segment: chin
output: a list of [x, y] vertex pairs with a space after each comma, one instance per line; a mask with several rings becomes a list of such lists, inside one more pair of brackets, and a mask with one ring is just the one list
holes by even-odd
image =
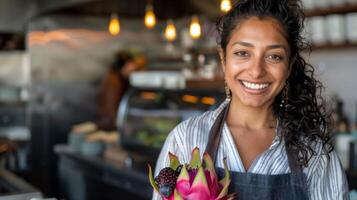
[[269, 102], [269, 101], [262, 99], [249, 99], [245, 98], [242, 100], [240, 100], [241, 104], [246, 105], [244, 106], [255, 108], [259, 108], [264, 106], [268, 104]]
[[244, 104], [244, 105], [255, 108], [259, 108], [265, 105], [263, 102], [247, 102], [245, 103]]

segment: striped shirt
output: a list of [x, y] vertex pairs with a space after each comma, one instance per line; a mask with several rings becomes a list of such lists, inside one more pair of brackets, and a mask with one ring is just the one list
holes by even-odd
[[[155, 175], [158, 175], [160, 169], [169, 166], [168, 151], [178, 156], [181, 163], [189, 163], [192, 149], [199, 146], [201, 157], [208, 141], [208, 133], [216, 118], [224, 107], [228, 104], [225, 100], [215, 111], [208, 111], [197, 117], [190, 118], [176, 126], [168, 136], [162, 149], [156, 165]], [[307, 181], [309, 192], [310, 200], [332, 200], [349, 199], [348, 194], [348, 185], [346, 179], [345, 173], [341, 165], [338, 157], [333, 150], [330, 154], [330, 159], [323, 153], [321, 144], [316, 145], [317, 154], [310, 159], [307, 167], [302, 170], [307, 176]], [[247, 172], [261, 174], [270, 175], [290, 173], [287, 155], [285, 150], [284, 141], [277, 135], [269, 148], [255, 159]], [[217, 155], [216, 167], [223, 167], [223, 158], [227, 157], [228, 168], [232, 171], [241, 172], [246, 172], [236, 147], [234, 140], [226, 123], [224, 125]], [[153, 200], [157, 200], [161, 199], [154, 191]]]

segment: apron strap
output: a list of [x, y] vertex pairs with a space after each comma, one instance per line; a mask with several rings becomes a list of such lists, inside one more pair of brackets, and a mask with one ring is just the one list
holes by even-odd
[[224, 109], [223, 107], [223, 109], [215, 120], [215, 121], [209, 132], [209, 137], [208, 142], [206, 147], [206, 151], [211, 157], [214, 163], [216, 163], [216, 157], [220, 140], [222, 133], [223, 126], [227, 116], [229, 108], [229, 102]]
[[[285, 144], [284, 144], [288, 160], [290, 171], [293, 173], [300, 173], [304, 170], [302, 170], [302, 166], [298, 163], [298, 153], [299, 153], [297, 149], [294, 149], [286, 143], [287, 140], [285, 139]], [[281, 127], [279, 122], [278, 120], [277, 128], [276, 130], [277, 134], [282, 135], [283, 135], [281, 132]]]
[[302, 167], [298, 162], [298, 150], [294, 149], [293, 149], [286, 144], [285, 145], [286, 151], [289, 164], [290, 169], [292, 173], [302, 173]]

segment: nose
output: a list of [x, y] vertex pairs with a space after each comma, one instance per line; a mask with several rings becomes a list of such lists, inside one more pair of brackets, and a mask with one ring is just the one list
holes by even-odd
[[252, 79], [256, 79], [260, 78], [264, 76], [266, 72], [265, 69], [265, 65], [264, 58], [262, 56], [258, 56], [255, 60], [254, 58], [251, 66], [249, 66], [249, 75], [250, 75]]

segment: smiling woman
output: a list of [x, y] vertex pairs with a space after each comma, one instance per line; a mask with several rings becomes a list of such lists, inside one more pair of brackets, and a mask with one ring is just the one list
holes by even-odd
[[225, 51], [221, 51], [222, 68], [225, 73], [225, 79], [232, 92], [233, 100], [231, 104], [232, 107], [240, 107], [236, 103], [258, 107], [267, 111], [277, 95], [283, 88], [290, 73], [289, 62], [289, 46], [287, 41], [282, 33], [283, 31], [278, 22], [272, 18], [262, 20], [255, 17], [253, 17], [241, 23], [232, 34]]
[[[200, 116], [189, 119], [178, 125], [169, 135], [163, 148], [157, 163], [156, 174], [169, 163], [167, 156], [168, 152], [172, 152], [182, 158], [181, 163], [188, 163], [191, 150], [197, 146], [201, 149], [205, 149], [217, 161], [227, 157], [228, 167], [231, 171], [231, 179], [230, 192], [237, 192], [237, 199], [273, 199], [277, 200], [288, 199], [300, 200], [304, 199], [323, 200], [348, 199], [348, 188], [344, 172], [337, 156], [330, 143], [328, 119], [321, 95], [322, 84], [314, 77], [314, 68], [302, 58], [301, 53], [306, 46], [301, 34], [304, 22], [304, 18], [299, 0], [241, 0], [216, 24], [220, 35], [220, 57], [226, 83], [227, 99], [219, 108], [213, 111], [209, 111]], [[222, 163], [217, 162], [215, 166], [219, 173], [223, 167]], [[154, 199], [160, 198], [155, 194]]]

